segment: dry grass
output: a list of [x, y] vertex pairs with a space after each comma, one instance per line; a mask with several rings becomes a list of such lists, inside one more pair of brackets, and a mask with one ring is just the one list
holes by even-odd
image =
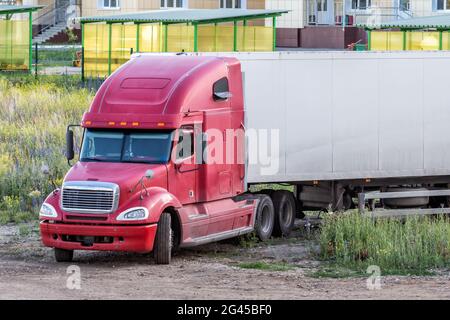
[[[11, 216], [11, 212], [34, 212], [52, 188], [49, 178], [42, 173], [42, 166], [48, 166], [56, 183], [61, 183], [63, 176], [68, 168], [64, 157], [65, 131], [67, 125], [80, 122], [82, 114], [88, 107], [93, 96], [93, 92], [83, 89], [79, 89], [77, 80], [69, 78], [55, 77], [42, 77], [35, 81], [30, 75], [10, 78], [0, 77], [0, 211], [3, 211], [3, 220], [7, 220], [4, 216]], [[10, 220], [15, 221], [13, 216]]]

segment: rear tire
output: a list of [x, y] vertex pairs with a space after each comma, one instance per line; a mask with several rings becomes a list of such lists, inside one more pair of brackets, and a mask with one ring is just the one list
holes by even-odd
[[[427, 195], [423, 197], [403, 198], [399, 198], [383, 199], [383, 203], [388, 207], [393, 208], [418, 208], [428, 206], [430, 199]], [[397, 187], [387, 188], [386, 192], [391, 192], [414, 191], [428, 191], [428, 188], [413, 188]]]
[[272, 201], [270, 197], [266, 195], [259, 195], [259, 201], [258, 206], [256, 211], [255, 226], [254, 225], [256, 235], [260, 241], [266, 241], [271, 237], [273, 229], [274, 223], [274, 207]]
[[296, 214], [296, 205], [295, 200], [291, 192], [282, 190], [274, 192], [271, 196], [273, 203], [275, 212], [275, 216], [273, 234], [275, 236], [282, 237], [286, 237], [290, 234], [294, 227], [295, 220]]
[[158, 224], [155, 239], [153, 251], [154, 257], [156, 264], [170, 264], [171, 260], [173, 235], [171, 225], [171, 217], [170, 213], [164, 212], [161, 216]]
[[58, 248], [54, 248], [54, 256], [56, 261], [59, 262], [72, 262], [73, 258], [74, 251], [72, 250], [67, 250]]

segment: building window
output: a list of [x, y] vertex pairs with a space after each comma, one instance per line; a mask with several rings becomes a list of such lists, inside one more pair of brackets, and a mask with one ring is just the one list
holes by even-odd
[[352, 0], [352, 9], [355, 10], [365, 10], [371, 7], [371, 0]]
[[118, 0], [102, 0], [101, 3], [102, 8], [107, 9], [119, 9], [120, 7], [120, 1]]
[[409, 11], [410, 9], [410, 0], [400, 0], [400, 10], [403, 11]]
[[183, 0], [161, 0], [161, 8], [183, 8]]
[[317, 0], [317, 11], [322, 12], [326, 12], [327, 10], [327, 5], [328, 7], [327, 0]]
[[242, 0], [220, 0], [220, 8], [235, 8], [240, 9], [243, 7], [242, 4]]
[[437, 0], [437, 10], [450, 10], [450, 0]]

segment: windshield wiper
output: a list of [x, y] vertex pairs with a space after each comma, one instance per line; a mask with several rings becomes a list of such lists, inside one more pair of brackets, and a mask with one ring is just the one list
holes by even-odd
[[80, 159], [83, 161], [103, 162], [106, 160], [99, 158], [92, 157], [89, 157], [85, 158]]
[[137, 160], [122, 160], [119, 162], [126, 163], [145, 163], [143, 164], [148, 163], [146, 164], [150, 163], [150, 162], [142, 160], [141, 161]]

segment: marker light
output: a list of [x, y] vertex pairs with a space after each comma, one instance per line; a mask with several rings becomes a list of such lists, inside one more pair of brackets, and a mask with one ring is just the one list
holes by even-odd
[[148, 218], [149, 214], [147, 208], [141, 207], [136, 207], [127, 210], [121, 213], [116, 219], [116, 220], [121, 221], [129, 221], [144, 220]]
[[56, 218], [58, 215], [54, 207], [49, 204], [45, 203], [43, 203], [40, 210], [39, 215], [41, 217]]
[[159, 127], [161, 127], [165, 126], [165, 123], [164, 122], [160, 122], [156, 125]]
[[85, 125], [90, 125], [93, 123], [90, 121], [85, 121]]
[[121, 127], [122, 126], [126, 126], [127, 124], [127, 122], [120, 122]]
[[139, 126], [139, 122], [134, 122], [133, 121], [132, 126]]
[[114, 126], [115, 124], [115, 122], [111, 121], [107, 123], [109, 124], [107, 125]]

